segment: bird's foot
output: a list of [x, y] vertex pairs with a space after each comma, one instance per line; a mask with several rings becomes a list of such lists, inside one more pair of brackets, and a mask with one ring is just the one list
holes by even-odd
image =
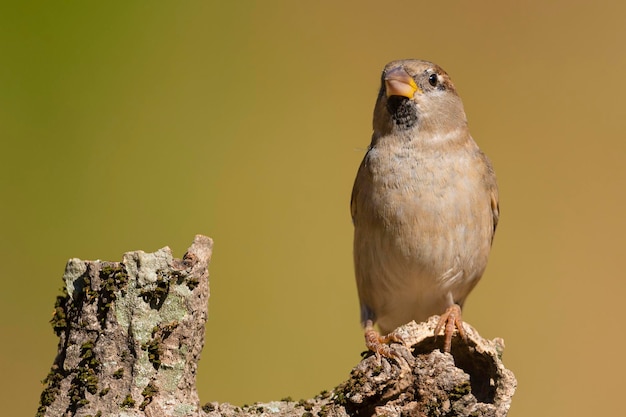
[[467, 337], [463, 328], [463, 324], [461, 312], [461, 308], [458, 304], [454, 304], [448, 308], [440, 317], [434, 332], [436, 338], [442, 329], [444, 329], [444, 352], [450, 353], [451, 349], [452, 337], [456, 328], [459, 334], [467, 344]]
[[368, 349], [374, 352], [378, 355], [390, 358], [394, 358], [398, 356], [391, 348], [388, 344], [392, 342], [401, 343], [405, 344], [402, 337], [397, 333], [395, 331], [383, 336], [379, 332], [374, 329], [372, 320], [368, 320], [365, 325], [365, 342]]

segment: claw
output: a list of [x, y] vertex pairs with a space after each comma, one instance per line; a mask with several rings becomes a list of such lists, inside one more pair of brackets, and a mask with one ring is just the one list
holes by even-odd
[[446, 310], [441, 316], [434, 331], [435, 337], [439, 334], [442, 328], [444, 329], [444, 352], [450, 353], [451, 349], [452, 336], [453, 336], [455, 328], [458, 329], [459, 334], [467, 344], [467, 337], [463, 328], [463, 323], [461, 315], [461, 309], [458, 304], [454, 304], [449, 307]]
[[368, 349], [374, 352], [378, 355], [390, 358], [394, 358], [398, 356], [391, 348], [388, 344], [392, 342], [404, 343], [400, 335], [393, 332], [387, 335], [382, 336], [374, 329], [372, 320], [367, 320], [365, 327], [365, 342]]

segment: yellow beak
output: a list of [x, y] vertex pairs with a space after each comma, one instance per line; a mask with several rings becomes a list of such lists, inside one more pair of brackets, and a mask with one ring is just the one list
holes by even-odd
[[385, 74], [385, 78], [386, 93], [387, 97], [394, 96], [403, 96], [412, 99], [416, 91], [421, 94], [422, 90], [418, 87], [412, 77], [408, 74], [404, 68], [400, 66], [392, 69]]

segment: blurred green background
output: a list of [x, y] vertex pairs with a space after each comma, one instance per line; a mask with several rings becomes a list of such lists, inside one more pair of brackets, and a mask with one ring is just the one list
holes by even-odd
[[506, 339], [505, 363], [520, 381], [510, 416], [616, 414], [625, 366], [620, 359], [626, 339], [623, 322], [625, 203], [626, 91], [626, 6], [620, 2], [553, 1], [413, 2], [268, 2], [17, 2], [0, 6], [0, 255], [2, 259], [0, 385], [4, 415], [32, 415], [36, 412], [41, 383], [54, 359], [57, 340], [48, 324], [67, 258], [119, 260], [125, 250], [153, 251], [168, 244], [180, 258], [198, 232], [214, 238], [207, 340], [197, 377], [201, 401], [227, 401], [238, 405], [287, 397], [308, 398], [345, 380], [363, 348], [351, 255], [352, 229], [348, 205], [352, 181], [371, 136], [371, 117], [381, 69], [389, 60], [411, 57], [433, 60], [449, 71], [464, 101], [474, 138], [493, 161], [499, 179], [502, 215], [487, 273], [466, 303], [465, 318], [485, 336]]

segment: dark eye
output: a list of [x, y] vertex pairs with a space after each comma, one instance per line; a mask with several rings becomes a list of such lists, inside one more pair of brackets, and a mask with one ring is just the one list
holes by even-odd
[[434, 73], [429, 76], [428, 80], [431, 86], [435, 87], [436, 86], [438, 82], [438, 78], [437, 74]]

